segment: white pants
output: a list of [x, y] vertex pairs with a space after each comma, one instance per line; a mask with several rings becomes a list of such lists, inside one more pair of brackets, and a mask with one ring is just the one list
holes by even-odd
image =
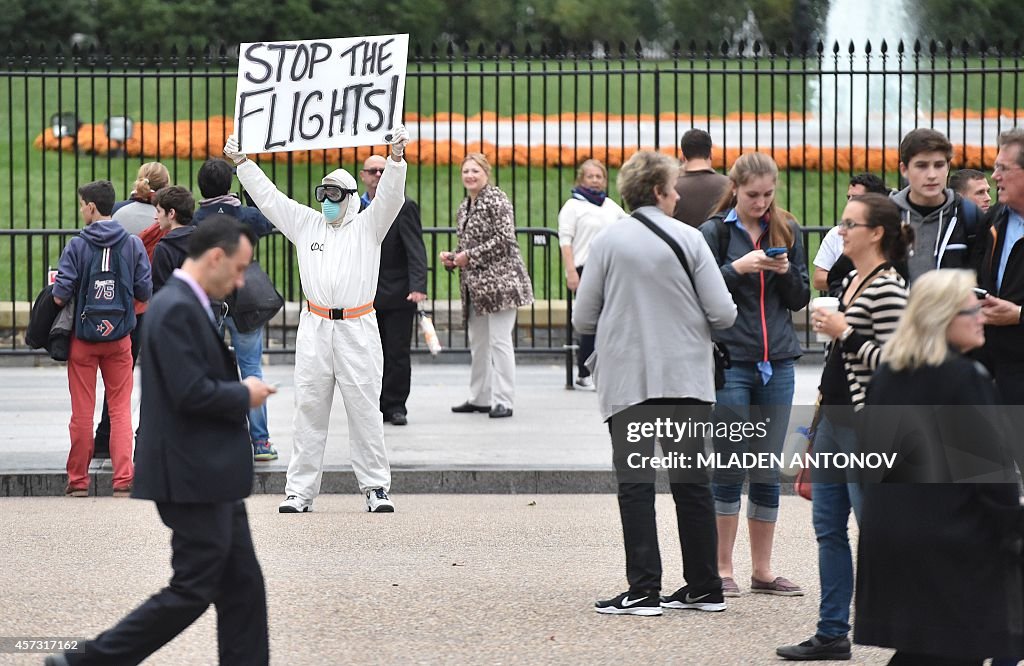
[[312, 502], [320, 492], [324, 457], [335, 384], [341, 392], [348, 421], [351, 463], [362, 493], [378, 486], [390, 490], [391, 472], [383, 437], [383, 422], [378, 408], [383, 369], [383, 357], [376, 317], [373, 313], [355, 319], [331, 321], [304, 310], [301, 315], [296, 342], [295, 367], [295, 407], [293, 451], [287, 474], [286, 493]]
[[467, 322], [471, 355], [470, 404], [488, 406], [504, 405], [511, 408], [513, 404], [515, 391], [515, 363], [513, 341], [513, 333], [517, 312], [515, 308], [485, 315], [477, 315], [472, 308]]

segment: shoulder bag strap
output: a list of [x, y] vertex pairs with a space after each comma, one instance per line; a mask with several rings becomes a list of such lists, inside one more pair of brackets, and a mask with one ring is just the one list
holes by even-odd
[[685, 255], [682, 249], [676, 241], [666, 232], [640, 213], [634, 212], [630, 215], [635, 218], [663, 240], [672, 249], [690, 280], [694, 291], [699, 301], [700, 297], [697, 291], [696, 283]]

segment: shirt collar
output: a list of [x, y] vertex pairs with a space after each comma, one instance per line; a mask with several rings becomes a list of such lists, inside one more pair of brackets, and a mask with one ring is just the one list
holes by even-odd
[[[727, 213], [723, 221], [727, 223], [739, 224], [740, 221], [737, 213], [735, 208], [731, 208]], [[766, 221], [763, 219], [759, 221], [762, 230], [767, 229], [768, 225]]]
[[180, 268], [178, 268], [173, 271], [172, 275], [186, 283], [194, 293], [209, 316], [213, 319], [213, 315], [210, 306], [210, 301], [209, 297], [199, 284], [195, 280], [191, 275]]
[[372, 203], [372, 199], [370, 199], [368, 192], [365, 192], [361, 195], [360, 200], [362, 203], [364, 208], [368, 207]]

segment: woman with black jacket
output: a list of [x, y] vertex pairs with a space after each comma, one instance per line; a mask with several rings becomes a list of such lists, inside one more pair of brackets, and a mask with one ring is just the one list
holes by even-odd
[[[800, 228], [791, 215], [778, 206], [774, 196], [779, 170], [772, 158], [759, 152], [741, 155], [729, 172], [730, 186], [715, 208], [716, 214], [700, 228], [714, 255], [739, 311], [735, 326], [714, 333], [715, 340], [725, 343], [731, 357], [731, 367], [725, 371], [726, 384], [717, 394], [715, 414], [717, 422], [765, 423], [767, 434], [761, 437], [714, 438], [716, 453], [725, 458], [735, 453], [781, 453], [788, 426], [795, 384], [794, 365], [802, 350], [792, 321], [792, 312], [802, 309], [810, 299], [809, 279]], [[751, 591], [786, 596], [803, 595], [802, 588], [772, 572], [771, 557], [780, 493], [778, 469], [751, 470], [748, 512], [752, 566]], [[741, 491], [746, 472], [743, 468], [716, 469], [713, 480], [718, 529], [718, 563], [725, 596], [739, 596], [739, 586], [734, 582], [732, 553], [738, 527]]]

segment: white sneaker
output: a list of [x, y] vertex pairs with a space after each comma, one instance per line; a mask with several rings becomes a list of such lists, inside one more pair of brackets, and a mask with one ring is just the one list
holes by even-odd
[[312, 502], [305, 500], [294, 495], [288, 495], [284, 501], [279, 506], [279, 513], [293, 513], [312, 512]]
[[591, 376], [577, 378], [575, 382], [575, 386], [577, 390], [593, 391], [596, 390]]
[[374, 488], [366, 492], [367, 512], [381, 513], [394, 512], [395, 508], [394, 504], [390, 499], [386, 491], [382, 488]]

